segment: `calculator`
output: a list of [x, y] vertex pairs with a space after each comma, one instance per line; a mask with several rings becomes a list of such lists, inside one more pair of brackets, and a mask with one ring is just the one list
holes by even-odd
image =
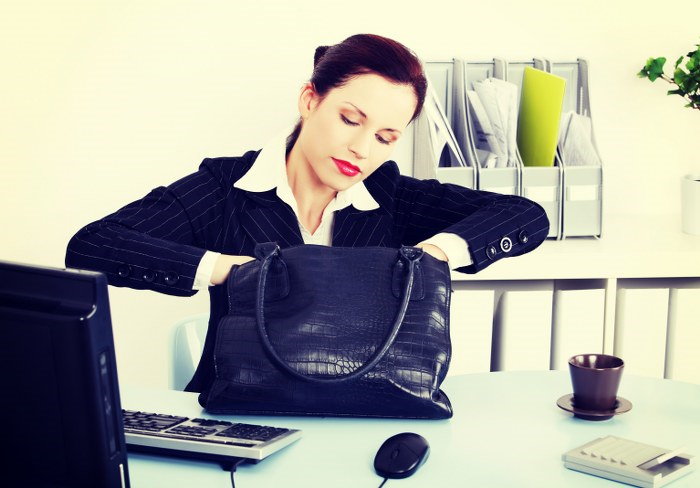
[[608, 436], [596, 439], [581, 446], [566, 452], [562, 457], [565, 467], [571, 469], [639, 487], [652, 488], [663, 486], [694, 470], [693, 456], [681, 452], [683, 448], [671, 450], [613, 436]]

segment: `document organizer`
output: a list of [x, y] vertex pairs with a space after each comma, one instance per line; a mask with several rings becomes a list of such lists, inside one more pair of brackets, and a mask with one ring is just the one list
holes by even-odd
[[467, 89], [470, 85], [472, 80], [481, 80], [489, 78], [502, 78], [505, 64], [502, 60], [496, 60], [492, 62], [474, 63], [468, 63], [460, 59], [453, 59], [452, 64], [452, 119], [456, 137], [469, 166], [474, 168], [476, 185], [478, 189], [505, 194], [519, 195], [519, 180], [520, 176], [518, 167], [485, 169], [481, 167], [480, 161], [475, 142], [473, 115], [473, 110], [467, 95]]
[[[520, 195], [520, 165], [517, 161], [515, 166], [494, 168], [482, 168], [480, 163], [476, 148], [474, 114], [473, 108], [466, 96], [466, 90], [471, 89], [473, 81], [480, 81], [490, 78], [505, 79], [506, 61], [498, 59], [488, 62], [469, 62], [459, 59], [453, 60], [455, 74], [453, 78], [453, 89], [456, 93], [453, 97], [453, 103], [458, 100], [462, 101], [461, 109], [462, 120], [459, 121], [466, 126], [466, 132], [463, 142], [466, 147], [462, 150], [470, 164], [476, 168], [477, 176], [477, 189], [505, 194]], [[453, 109], [453, 114], [457, 116], [457, 111]]]
[[[450, 61], [429, 61], [424, 64], [429, 81], [435, 88], [467, 167], [438, 167], [431, 172], [423, 166], [428, 161], [424, 157], [421, 162], [422, 170], [414, 173], [416, 177], [433, 177], [441, 181], [498, 193], [521, 195], [538, 203], [545, 209], [550, 223], [549, 237], [559, 239], [575, 236], [587, 236], [600, 237], [602, 228], [602, 164], [594, 137], [591, 141], [598, 159], [590, 165], [578, 166], [567, 165], [558, 150], [552, 167], [525, 167], [517, 151], [517, 167], [495, 168], [481, 168], [476, 150], [473, 115], [469, 102], [464, 93], [467, 88], [472, 89], [472, 82], [493, 77], [514, 83], [521, 91], [523, 71], [528, 66], [558, 75], [567, 80], [562, 112], [572, 111], [590, 118], [590, 104], [588, 86], [588, 64], [583, 58], [573, 62], [554, 62], [540, 58], [522, 62], [508, 62], [498, 58], [485, 62], [469, 62], [458, 59]], [[419, 155], [422, 145], [421, 134], [426, 128], [414, 123], [414, 160]], [[420, 176], [427, 173], [433, 176]]]
[[[520, 157], [521, 179], [521, 195], [540, 204], [545, 210], [550, 223], [548, 237], [563, 238], [562, 214], [563, 164], [556, 154], [552, 167], [534, 166], [525, 166]], [[517, 85], [519, 94], [521, 93], [525, 68], [530, 67], [547, 72], [548, 61], [540, 58], [536, 58], [528, 62], [512, 62], [507, 65], [505, 80]]]
[[[562, 159], [563, 175], [562, 210], [563, 217], [562, 226], [562, 237], [583, 236], [591, 236], [600, 237], [602, 233], [602, 222], [603, 210], [602, 206], [603, 180], [602, 160], [595, 140], [593, 128], [591, 142], [598, 161], [591, 161], [591, 164], [576, 166], [567, 163], [566, 159]], [[554, 62], [548, 63], [548, 71], [567, 80], [564, 102], [563, 112], [574, 111], [578, 114], [591, 118], [588, 78], [588, 61], [579, 58], [576, 62]]]
[[414, 177], [423, 178], [436, 178], [440, 181], [505, 194], [520, 195], [520, 171], [518, 167], [488, 169], [484, 171], [480, 167], [471, 133], [473, 129], [470, 121], [471, 117], [465, 89], [471, 79], [481, 80], [493, 77], [504, 78], [505, 61], [499, 60], [488, 62], [466, 64], [457, 59], [450, 61], [429, 61], [424, 66], [429, 84], [433, 86], [449, 122], [450, 127], [464, 159], [464, 166], [460, 167], [456, 165], [446, 166], [438, 163], [436, 169], [429, 168], [430, 158], [426, 154], [426, 139], [428, 135], [428, 125], [425, 117], [419, 117], [414, 125]]
[[[504, 194], [523, 195], [523, 168], [522, 161], [516, 147], [516, 165], [507, 167], [485, 168], [480, 165], [475, 140], [477, 136], [474, 119], [474, 110], [466, 95], [466, 89], [472, 89], [472, 82], [495, 78], [507, 81], [509, 69], [514, 70], [505, 60], [497, 58], [491, 61], [481, 62], [469, 62], [459, 59], [454, 59], [450, 62], [426, 62], [426, 71], [430, 83], [434, 83], [452, 94], [451, 98], [446, 95], [442, 100], [446, 103], [450, 102], [451, 125], [470, 171], [473, 167], [477, 189]], [[535, 171], [528, 171], [527, 197], [542, 205], [550, 221], [549, 237], [560, 238], [561, 203], [561, 164], [551, 168], [527, 168]], [[449, 168], [453, 174], [448, 174], [445, 167], [437, 176], [440, 181], [462, 184], [459, 178], [450, 177], [464, 168]], [[515, 70], [520, 72], [516, 85], [520, 86], [525, 65], [534, 66], [533, 62], [515, 65]], [[472, 177], [471, 173], [463, 178]], [[424, 130], [418, 127], [417, 131]], [[419, 136], [413, 140], [418, 141]]]
[[[437, 179], [442, 182], [456, 184], [473, 189], [477, 188], [477, 178], [476, 169], [466, 159], [463, 152], [463, 145], [459, 143], [454, 130], [453, 113], [453, 62], [437, 62], [424, 66], [429, 84], [424, 109], [413, 125], [413, 176], [422, 179]], [[444, 136], [454, 144], [443, 144], [443, 141], [436, 137], [436, 131], [442, 131]], [[433, 101], [437, 105], [436, 110], [429, 110]], [[463, 132], [467, 127], [459, 128]], [[441, 154], [436, 159], [436, 153]]]

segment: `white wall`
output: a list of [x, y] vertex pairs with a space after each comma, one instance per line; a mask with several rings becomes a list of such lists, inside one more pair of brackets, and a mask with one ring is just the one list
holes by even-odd
[[[591, 104], [597, 140], [605, 166], [605, 212], [644, 214], [678, 214], [680, 175], [700, 168], [696, 139], [700, 131], [700, 113], [683, 107], [681, 98], [665, 96], [667, 86], [638, 79], [636, 74], [649, 56], [667, 56], [670, 64], [700, 41], [696, 19], [700, 18], [700, 4], [695, 0], [680, 0], [671, 5], [642, 6], [635, 0], [582, 2], [578, 0], [382, 2], [359, 0], [340, 2], [297, 1], [251, 2], [217, 1], [70, 1], [4, 0], [0, 5], [0, 162], [3, 171], [0, 180], [0, 259], [63, 266], [66, 242], [79, 227], [193, 171], [205, 156], [239, 155], [246, 150], [259, 148], [268, 137], [294, 120], [298, 89], [310, 74], [315, 46], [339, 42], [353, 33], [372, 32], [397, 39], [426, 60], [457, 56], [482, 61], [496, 56], [521, 61], [540, 55], [557, 61], [586, 57], [590, 63]], [[187, 299], [111, 287], [112, 310], [121, 380], [146, 385], [167, 385], [169, 327], [177, 318], [209, 309], [205, 292]]]

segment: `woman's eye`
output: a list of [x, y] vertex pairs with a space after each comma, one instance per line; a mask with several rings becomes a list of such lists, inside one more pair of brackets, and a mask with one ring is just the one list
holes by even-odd
[[354, 126], [359, 125], [358, 123], [351, 121], [341, 114], [340, 116], [344, 123], [348, 125]]
[[390, 141], [388, 141], [382, 138], [381, 136], [377, 135], [376, 137], [379, 142], [383, 144], [388, 145], [390, 144]]
[[[356, 122], [354, 122], [345, 117], [344, 115], [340, 114], [340, 117], [342, 121], [346, 124], [352, 126], [356, 126], [360, 124]], [[381, 143], [387, 145], [391, 144], [391, 142], [386, 140], [380, 136], [378, 135], [377, 134], [376, 139]]]

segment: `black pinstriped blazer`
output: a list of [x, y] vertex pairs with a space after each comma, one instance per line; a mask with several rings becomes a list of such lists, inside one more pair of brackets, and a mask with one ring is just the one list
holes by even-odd
[[[276, 196], [275, 189], [260, 193], [234, 188], [233, 184], [249, 170], [260, 151], [249, 151], [240, 157], [207, 158], [201, 163], [199, 170], [165, 187], [158, 187], [143, 198], [127, 205], [116, 212], [81, 228], [71, 239], [67, 246], [66, 266], [104, 272], [111, 285], [150, 290], [178, 296], [191, 296], [196, 270], [206, 249], [227, 254], [252, 256], [256, 243], [275, 241], [283, 248], [303, 244], [296, 216], [291, 208]], [[542, 206], [526, 198], [470, 189], [433, 180], [421, 180], [401, 175], [395, 161], [387, 161], [363, 181], [380, 208], [361, 212], [351, 205], [337, 212], [334, 221], [332, 245], [353, 247], [414, 245], [440, 232], [456, 233], [468, 243], [472, 264], [456, 270], [467, 273], [475, 273], [502, 258], [527, 253], [541, 244], [548, 234], [549, 222]], [[213, 343], [219, 318], [226, 313], [225, 286], [209, 287], [211, 301], [210, 320], [202, 358], [187, 391], [203, 391], [213, 378]]]

